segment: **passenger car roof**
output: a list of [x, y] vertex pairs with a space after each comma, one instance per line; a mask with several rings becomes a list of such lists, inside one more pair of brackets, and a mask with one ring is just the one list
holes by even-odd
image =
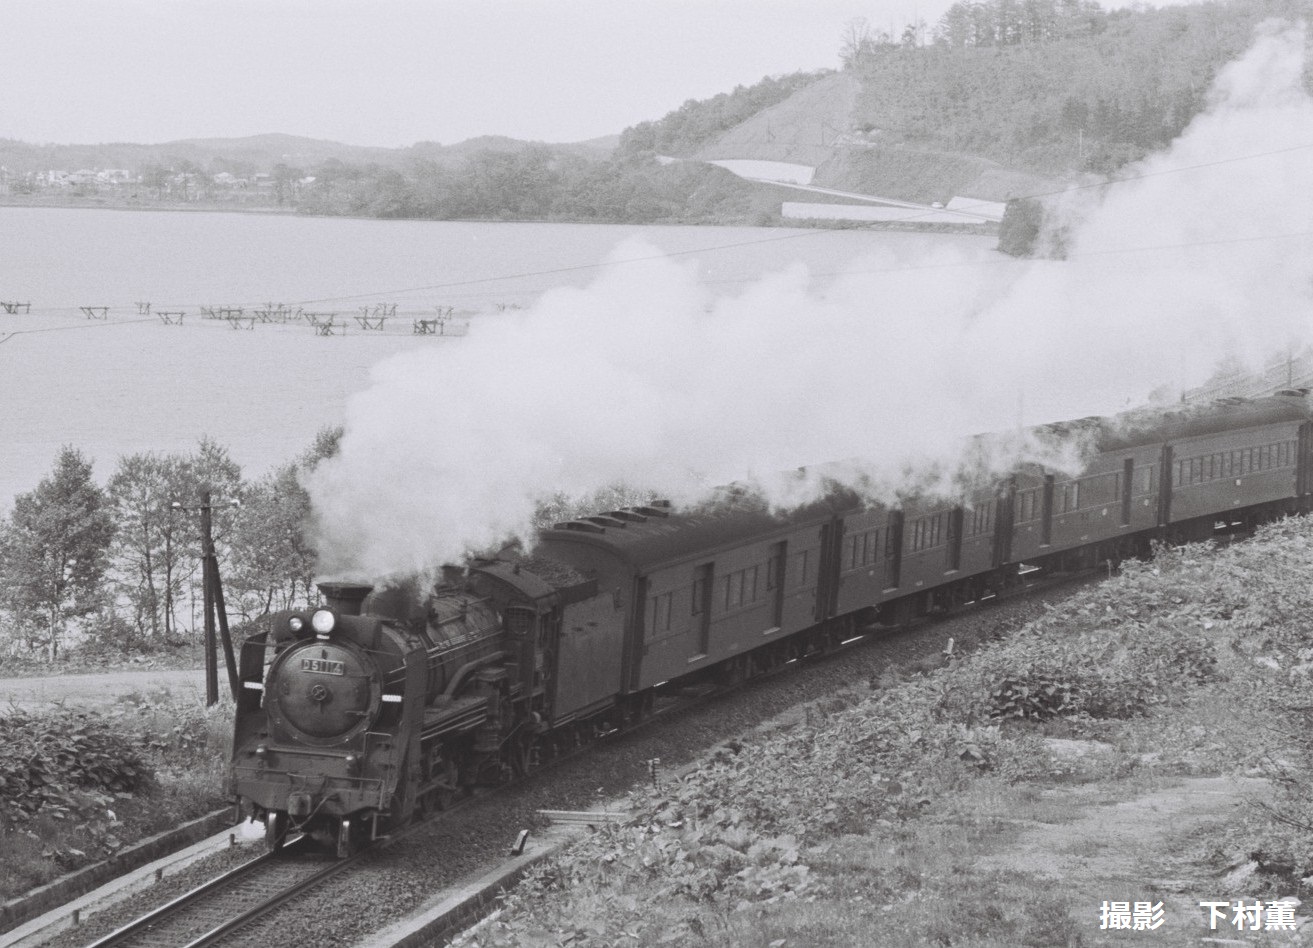
[[562, 545], [584, 545], [605, 549], [640, 572], [646, 572], [660, 565], [711, 554], [720, 549], [770, 537], [797, 525], [828, 518], [836, 511], [850, 508], [859, 503], [854, 495], [837, 491], [823, 500], [785, 513], [772, 513], [764, 502], [754, 498], [740, 497], [686, 512], [677, 512], [668, 505], [656, 505], [613, 511], [607, 514], [564, 522], [540, 533], [538, 552], [549, 557]]
[[1102, 433], [1097, 443], [1100, 450], [1111, 451], [1152, 443], [1171, 441], [1217, 433], [1240, 427], [1253, 427], [1284, 422], [1307, 421], [1312, 417], [1308, 398], [1302, 393], [1292, 392], [1256, 399], [1228, 398], [1200, 404], [1176, 406], [1166, 409], [1151, 409], [1125, 413], [1109, 419], [1103, 419]]

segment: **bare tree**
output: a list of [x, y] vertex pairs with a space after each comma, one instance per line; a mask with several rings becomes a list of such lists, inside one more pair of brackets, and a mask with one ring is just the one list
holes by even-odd
[[878, 35], [871, 27], [865, 18], [852, 18], [845, 24], [841, 34], [840, 56], [844, 69], [856, 68], [873, 55], [879, 43]]

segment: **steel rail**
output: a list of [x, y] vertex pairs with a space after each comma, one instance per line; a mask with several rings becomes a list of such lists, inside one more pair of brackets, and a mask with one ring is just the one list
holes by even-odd
[[318, 872], [285, 888], [280, 892], [216, 927], [187, 944], [184, 948], [200, 948], [217, 943], [227, 935], [237, 931], [341, 872], [356, 861], [362, 853], [358, 853], [348, 858], [334, 861]]
[[[213, 944], [234, 931], [254, 921], [352, 865], [361, 853], [347, 859], [335, 860], [317, 871], [312, 871], [313, 864], [296, 858], [300, 850], [293, 842], [279, 852], [267, 852], [235, 867], [147, 913], [92, 943], [86, 948], [118, 948], [129, 945], [166, 945], [171, 948], [184, 944], [189, 948]], [[241, 900], [243, 905], [230, 917], [196, 937], [190, 933], [169, 932], [170, 923], [208, 910], [221, 909], [225, 899]], [[312, 870], [289, 884], [280, 884], [271, 896], [258, 896], [255, 904], [250, 904], [250, 890], [243, 894], [242, 885], [259, 880], [263, 874], [280, 870], [294, 873], [299, 869]]]
[[265, 853], [244, 863], [156, 908], [90, 944], [85, 948], [106, 948], [123, 943], [130, 937], [175, 914], [188, 905], [231, 884], [235, 881], [248, 875], [260, 866], [276, 857], [276, 853]]

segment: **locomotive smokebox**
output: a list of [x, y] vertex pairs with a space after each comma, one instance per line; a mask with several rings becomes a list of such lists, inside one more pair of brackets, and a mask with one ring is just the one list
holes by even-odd
[[325, 582], [317, 584], [318, 589], [331, 608], [344, 615], [361, 615], [363, 601], [374, 588], [368, 584], [345, 582]]

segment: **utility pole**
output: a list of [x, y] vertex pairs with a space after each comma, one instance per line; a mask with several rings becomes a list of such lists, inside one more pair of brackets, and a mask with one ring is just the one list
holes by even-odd
[[[240, 686], [234, 651], [230, 635], [212, 532], [212, 511], [214, 507], [209, 489], [201, 492], [199, 508], [190, 508], [174, 501], [172, 508], [188, 512], [199, 509], [201, 518], [203, 608], [204, 612], [206, 705], [211, 707], [218, 702], [218, 674], [216, 656], [216, 618], [218, 639], [222, 643], [230, 687], [234, 700], [238, 697]], [[234, 503], [220, 505], [220, 507], [238, 506]]]

